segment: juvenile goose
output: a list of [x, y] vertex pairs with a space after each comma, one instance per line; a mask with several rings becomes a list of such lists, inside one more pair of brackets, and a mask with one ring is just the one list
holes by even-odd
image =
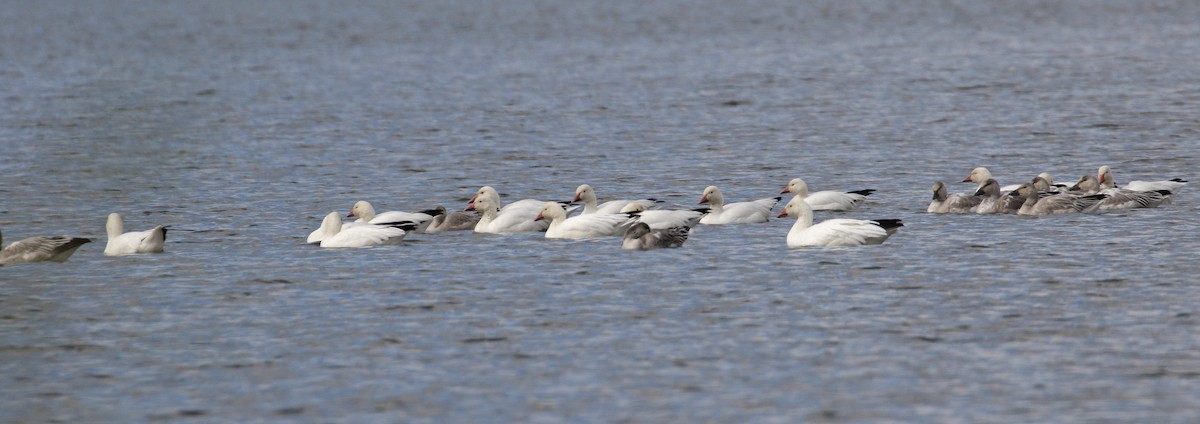
[[[63, 236], [39, 236], [20, 240], [0, 249], [0, 265], [19, 263], [38, 262], [65, 262], [81, 245], [91, 242], [92, 239]], [[0, 246], [4, 239], [0, 234]]]
[[957, 193], [952, 195], [948, 195], [946, 187], [943, 182], [937, 181], [932, 185], [933, 198], [927, 210], [928, 213], [967, 213], [975, 211], [975, 208], [983, 201], [983, 196], [977, 195], [970, 195]]
[[658, 248], [669, 248], [680, 247], [687, 239], [690, 232], [690, 228], [685, 226], [681, 226], [664, 229], [653, 229], [645, 223], [640, 222], [634, 224], [625, 231], [622, 244], [622, 248], [628, 250], [646, 250]]
[[975, 212], [981, 214], [1010, 213], [1016, 213], [1024, 202], [1024, 198], [1009, 192], [1002, 193], [1000, 186], [995, 179], [989, 179], [981, 188], [976, 191], [975, 195], [983, 198], [982, 202], [976, 207]]
[[425, 212], [434, 216], [434, 217], [424, 231], [427, 233], [434, 233], [448, 231], [455, 231], [472, 230], [477, 224], [482, 217], [477, 211], [458, 211], [448, 213], [445, 207], [439, 205], [433, 209]]
[[1108, 196], [1102, 194], [1096, 195], [1079, 195], [1067, 193], [1059, 194], [1049, 194], [1039, 195], [1031, 183], [1025, 183], [1019, 187], [1014, 194], [1024, 196], [1025, 200], [1018, 212], [1019, 215], [1034, 216], [1039, 216], [1079, 212], [1087, 210]]
[[117, 213], [111, 213], [107, 218], [106, 229], [108, 239], [104, 254], [108, 256], [117, 256], [148, 253], [163, 253], [167, 230], [164, 226], [160, 225], [148, 230], [124, 233], [122, 217]]

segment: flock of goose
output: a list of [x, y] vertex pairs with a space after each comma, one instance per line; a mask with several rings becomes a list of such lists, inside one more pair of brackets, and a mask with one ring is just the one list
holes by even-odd
[[[466, 230], [496, 234], [544, 232], [546, 238], [577, 239], [621, 236], [623, 249], [641, 250], [682, 246], [696, 225], [750, 224], [767, 222], [782, 196], [727, 204], [721, 191], [715, 185], [705, 188], [698, 203], [707, 206], [693, 209], [656, 209], [660, 202], [654, 199], [613, 200], [599, 204], [595, 190], [586, 184], [577, 187], [573, 200], [563, 202], [526, 199], [503, 205], [498, 192], [488, 185], [478, 190], [463, 211], [449, 212], [443, 207], [417, 212], [376, 212], [368, 201], [355, 202], [347, 216], [358, 219], [346, 223], [339, 212], [330, 212], [306, 242], [329, 248], [355, 248], [399, 244], [407, 234]], [[1004, 213], [1038, 215], [1150, 208], [1169, 203], [1186, 182], [1180, 179], [1147, 182], [1131, 181], [1118, 188], [1109, 167], [1101, 166], [1096, 176], [1086, 175], [1071, 186], [1056, 184], [1051, 176], [1043, 172], [1025, 184], [1001, 187], [986, 167], [975, 168], [963, 181], [979, 185], [974, 193], [948, 194], [946, 185], [939, 181], [932, 184], [933, 198], [927, 209], [928, 213]], [[794, 195], [777, 216], [797, 218], [786, 237], [788, 247], [842, 247], [881, 244], [904, 224], [898, 219], [830, 219], [814, 224], [814, 210], [849, 211], [858, 208], [875, 190], [810, 192], [804, 180], [792, 179], [780, 193]], [[63, 262], [91, 239], [64, 236], [24, 238], [0, 250], [0, 265], [25, 262]], [[112, 212], [106, 224], [108, 239], [104, 255], [113, 256], [162, 252], [168, 229], [160, 225], [145, 231], [125, 232], [121, 215]]]

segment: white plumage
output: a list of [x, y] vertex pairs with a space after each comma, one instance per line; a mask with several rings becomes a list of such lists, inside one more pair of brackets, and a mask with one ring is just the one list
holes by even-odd
[[550, 224], [544, 237], [553, 238], [580, 239], [613, 236], [620, 235], [631, 223], [630, 216], [623, 214], [595, 214], [567, 217], [566, 212], [562, 204], [555, 202], [546, 202], [539, 214], [535, 217], [535, 221], [549, 220]]
[[108, 239], [104, 254], [108, 256], [121, 256], [125, 255], [163, 252], [167, 229], [160, 224], [149, 230], [140, 231], [124, 232], [123, 219], [118, 213], [111, 213], [107, 218], [106, 229]]
[[700, 224], [713, 225], [748, 223], [759, 223], [768, 222], [773, 207], [782, 197], [767, 198], [753, 201], [725, 204], [722, 192], [715, 186], [710, 186], [705, 189], [699, 202], [701, 204], [709, 204], [710, 212], [700, 220]]
[[798, 219], [787, 235], [787, 243], [789, 247], [842, 247], [881, 244], [903, 224], [897, 219], [877, 220], [873, 221], [852, 219], [831, 219], [813, 225], [813, 211], [802, 199], [792, 198], [778, 216], [789, 216]]
[[810, 193], [807, 183], [799, 178], [791, 180], [779, 194], [790, 193], [803, 199], [814, 210], [823, 210], [846, 211], [855, 209], [865, 202], [868, 195], [872, 194], [875, 190], [867, 189], [848, 192], [834, 191], [819, 191]]

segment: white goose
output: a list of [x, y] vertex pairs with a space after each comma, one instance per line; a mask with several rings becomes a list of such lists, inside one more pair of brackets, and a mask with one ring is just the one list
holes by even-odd
[[525, 207], [512, 208], [505, 210], [500, 207], [497, 200], [489, 196], [480, 196], [473, 199], [471, 204], [467, 207], [468, 211], [480, 211], [481, 217], [474, 227], [474, 231], [480, 233], [507, 234], [525, 232], [536, 232], [545, 231], [550, 225], [550, 221], [534, 221], [541, 209], [531, 212]]
[[390, 211], [377, 214], [371, 203], [367, 201], [357, 201], [352, 207], [347, 217], [355, 217], [359, 218], [354, 222], [364, 222], [379, 225], [385, 225], [391, 223], [411, 222], [417, 225], [415, 232], [424, 232], [434, 217], [432, 214], [424, 212], [412, 212]]
[[700, 220], [700, 224], [713, 225], [748, 223], [759, 223], [768, 222], [772, 208], [782, 197], [767, 198], [748, 202], [741, 202], [725, 204], [723, 196], [719, 189], [714, 186], [709, 186], [704, 191], [698, 204], [710, 204], [710, 212]]
[[[984, 167], [978, 167], [973, 169], [969, 175], [962, 180], [962, 182], [973, 182], [977, 184], [978, 188], [982, 188], [989, 180], [994, 178], [988, 169]], [[1007, 193], [1016, 190], [1021, 185], [1017, 184], [1018, 185], [1007, 185], [1000, 188], [1001, 192]]]
[[505, 212], [514, 211], [522, 211], [529, 214], [530, 219], [538, 213], [544, 205], [545, 201], [533, 199], [526, 199], [520, 200], [504, 205], [501, 200], [497, 190], [490, 186], [483, 186], [469, 199], [469, 204], [474, 204], [479, 198], [489, 198], [493, 201], [494, 205], [501, 206], [501, 211]]
[[[1123, 188], [1137, 192], [1167, 190], [1174, 194], [1178, 192], [1188, 181], [1176, 178], [1171, 180], [1151, 181], [1130, 181], [1124, 184]], [[1105, 189], [1117, 188], [1113, 174], [1109, 166], [1105, 165], [1099, 168], [1097, 178], [1101, 187]]]
[[104, 254], [108, 256], [121, 256], [125, 255], [163, 252], [167, 229], [160, 224], [149, 230], [141, 231], [124, 232], [122, 217], [117, 213], [111, 213], [107, 218], [106, 229], [108, 239]]
[[1090, 210], [1125, 210], [1139, 208], [1153, 208], [1172, 201], [1173, 196], [1170, 190], [1146, 191], [1136, 191], [1120, 188], [1110, 188], [1101, 190], [1096, 178], [1085, 174], [1075, 185], [1070, 188], [1071, 191], [1079, 191], [1085, 194], [1104, 194], [1108, 196], [1093, 206]]
[[652, 207], [658, 202], [654, 199], [648, 199], [630, 200], [626, 199], [610, 201], [597, 205], [597, 197], [593, 188], [587, 184], [582, 184], [576, 190], [572, 202], [584, 202], [584, 206], [581, 215], [598, 214], [613, 214], [620, 213], [625, 206], [632, 204], [642, 205], [645, 209]]
[[[81, 245], [91, 242], [92, 239], [63, 236], [40, 236], [22, 239], [3, 247], [0, 251], [0, 265], [19, 263], [40, 262], [65, 262]], [[0, 234], [0, 247], [3, 242], [3, 238]]]
[[600, 214], [580, 215], [568, 218], [563, 205], [557, 202], [546, 202], [541, 211], [533, 220], [538, 221], [546, 220], [550, 222], [545, 238], [581, 239], [621, 235], [631, 222], [630, 216], [623, 214]]
[[975, 211], [975, 208], [983, 201], [983, 196], [957, 193], [952, 195], [948, 195], [946, 186], [941, 181], [937, 181], [932, 185], [933, 198], [927, 210], [928, 213], [967, 213]]
[[855, 209], [865, 202], [867, 196], [873, 193], [875, 189], [867, 189], [847, 192], [833, 191], [819, 191], [810, 193], [807, 183], [799, 178], [794, 178], [780, 192], [780, 194], [789, 193], [801, 198], [814, 210], [823, 210], [846, 211]]
[[339, 213], [335, 211], [328, 214], [321, 225], [325, 232], [320, 243], [321, 248], [359, 248], [400, 244], [406, 234], [405, 228], [412, 230], [416, 228], [416, 224], [411, 222], [403, 223], [391, 223], [387, 225], [363, 224], [348, 226], [344, 226]]
[[693, 227], [711, 210], [708, 208], [700, 208], [692, 210], [647, 210], [643, 205], [635, 203], [630, 203], [623, 208], [620, 212], [626, 214], [631, 214], [637, 222], [641, 222], [647, 224], [651, 229], [656, 230], [678, 227]]
[[866, 220], [850, 219], [830, 219], [813, 225], [813, 212], [804, 200], [794, 197], [785, 206], [779, 217], [788, 216], [797, 218], [787, 236], [787, 245], [792, 248], [803, 247], [843, 247], [881, 244], [904, 224], [898, 219]]
[[688, 238], [690, 231], [690, 227], [682, 226], [665, 229], [652, 229], [649, 225], [640, 222], [633, 225], [626, 230], [623, 238], [622, 249], [631, 250], [648, 250], [658, 248], [669, 248], [680, 247]]

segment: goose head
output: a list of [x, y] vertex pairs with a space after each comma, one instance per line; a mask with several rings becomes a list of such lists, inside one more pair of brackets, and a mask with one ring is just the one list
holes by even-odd
[[593, 189], [590, 185], [586, 184], [582, 184], [577, 188], [575, 192], [575, 196], [570, 202], [577, 202], [582, 201], [586, 203], [590, 203], [594, 204], [597, 200], [596, 195]]
[[806, 197], [809, 193], [807, 183], [798, 177], [790, 181], [779, 194], [790, 193], [797, 196]]
[[534, 221], [549, 220], [552, 222], [564, 219], [566, 218], [566, 213], [563, 207], [563, 205], [557, 202], [546, 202], [539, 214], [535, 217]]
[[973, 169], [969, 175], [962, 180], [962, 182], [973, 182], [982, 185], [988, 180], [993, 178], [992, 175], [988, 169], [984, 167], [978, 167]]
[[1116, 186], [1113, 174], [1109, 166], [1106, 165], [1099, 167], [1097, 175], [1098, 184], [1103, 187], [1108, 188], [1112, 188], [1116, 187]]
[[349, 217], [356, 217], [368, 222], [376, 216], [375, 211], [372, 205], [367, 201], [357, 201], [352, 207], [350, 211], [346, 216]]
[[717, 206], [724, 204], [723, 196], [719, 189], [715, 186], [707, 186], [703, 193], [698, 204], [703, 204], [708, 203]]

